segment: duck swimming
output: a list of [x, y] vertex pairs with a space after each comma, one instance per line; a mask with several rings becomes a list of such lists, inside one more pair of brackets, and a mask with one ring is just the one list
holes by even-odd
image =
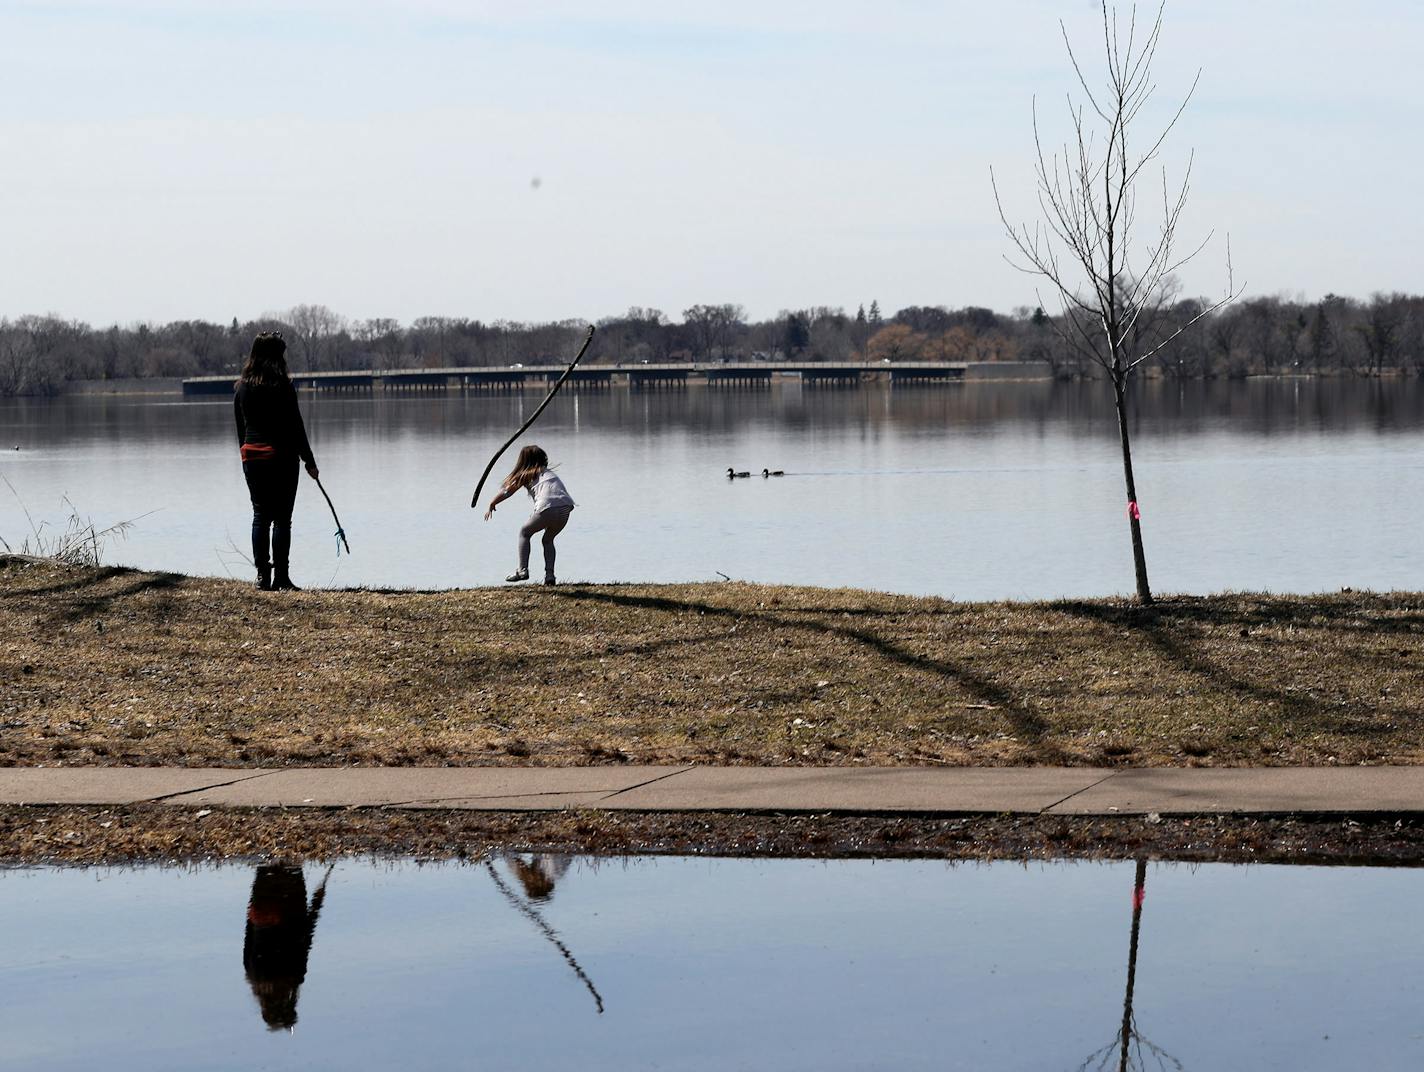
[[727, 476], [729, 479], [746, 478], [750, 476], [750, 471], [735, 472], [730, 466], [727, 470]]
[[763, 478], [774, 477], [781, 477], [785, 475], [784, 471], [778, 470], [771, 471], [764, 468], [761, 474]]

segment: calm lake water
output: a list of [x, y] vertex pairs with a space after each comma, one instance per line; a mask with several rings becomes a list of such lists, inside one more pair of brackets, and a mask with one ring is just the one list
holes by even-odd
[[[35, 869], [0, 872], [0, 1029], [6, 1069], [91, 1070], [398, 1068], [1078, 1070], [1095, 1053], [1118, 1068], [1138, 872], [1133, 863], [952, 865], [920, 861], [784, 861], [519, 857], [465, 865], [339, 863], [330, 874], [320, 865], [105, 871]], [[1424, 1061], [1424, 941], [1415, 925], [1424, 870], [1147, 864], [1132, 983], [1131, 1067], [1269, 1070], [1416, 1068]]]
[[[765, 582], [847, 586], [974, 599], [1104, 595], [1131, 591], [1133, 583], [1116, 431], [1109, 395], [1101, 385], [971, 383], [936, 387], [713, 389], [659, 392], [604, 391], [561, 394], [528, 437], [546, 447], [579, 505], [559, 544], [562, 581], [701, 581], [729, 577]], [[1424, 518], [1424, 390], [1419, 381], [1296, 381], [1140, 384], [1134, 446], [1150, 573], [1157, 591], [1419, 589], [1424, 583], [1418, 535]], [[295, 521], [294, 576], [304, 585], [452, 587], [498, 583], [514, 564], [516, 530], [529, 511], [523, 497], [508, 502], [488, 524], [467, 503], [487, 458], [543, 397], [541, 393], [303, 398], [310, 438], [355, 553], [337, 558], [333, 525], [315, 485], [303, 477]], [[66, 398], [0, 402], [0, 468], [36, 520], [63, 527], [68, 501], [101, 526], [144, 515], [106, 561], [199, 574], [247, 576], [248, 509], [228, 400]], [[29, 528], [15, 496], [0, 485], [0, 536], [16, 545]], [[783, 469], [786, 477], [727, 481], [726, 468]]]

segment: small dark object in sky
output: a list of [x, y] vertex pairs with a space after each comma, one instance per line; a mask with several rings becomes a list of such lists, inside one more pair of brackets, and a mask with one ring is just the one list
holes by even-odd
[[530, 179], [530, 188], [533, 190], [538, 190], [542, 184], [542, 179], [536, 175]]

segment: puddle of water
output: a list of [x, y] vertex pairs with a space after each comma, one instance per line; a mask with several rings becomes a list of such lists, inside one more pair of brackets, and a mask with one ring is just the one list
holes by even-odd
[[1424, 870], [1103, 864], [1059, 864], [523, 857], [476, 865], [370, 864], [117, 870], [26, 869], [0, 872], [0, 1037], [6, 1069], [450, 1068], [711, 1069], [1119, 1069], [1129, 980], [1128, 1068], [1291, 1069], [1419, 1067], [1424, 1055], [1424, 941], [1414, 923]]

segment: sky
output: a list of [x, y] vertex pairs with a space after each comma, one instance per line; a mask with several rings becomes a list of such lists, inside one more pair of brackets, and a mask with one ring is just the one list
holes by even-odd
[[[609, 316], [638, 305], [678, 317], [692, 303], [740, 303], [754, 320], [804, 306], [982, 305], [1005, 311], [1038, 303], [1035, 280], [1013, 269], [989, 180], [992, 167], [1012, 219], [1034, 220], [1032, 107], [1048, 142], [1070, 135], [1065, 96], [1076, 89], [1059, 20], [1092, 76], [1102, 71], [1100, 11], [1088, 0], [647, 3], [624, 0], [508, 4], [463, 0], [0, 0], [0, 317], [49, 312], [98, 324], [255, 317], [310, 302], [354, 318], [437, 315], [526, 321]], [[1160, 158], [1171, 177], [1195, 154], [1182, 238], [1213, 239], [1179, 277], [1186, 294], [1218, 295], [1226, 285], [1225, 236], [1237, 281], [1250, 293], [1299, 297], [1420, 289], [1423, 64], [1424, 7], [1415, 0], [1170, 0], [1156, 68], [1158, 93], [1140, 128], [1165, 120], [1200, 68], [1201, 83]]]

